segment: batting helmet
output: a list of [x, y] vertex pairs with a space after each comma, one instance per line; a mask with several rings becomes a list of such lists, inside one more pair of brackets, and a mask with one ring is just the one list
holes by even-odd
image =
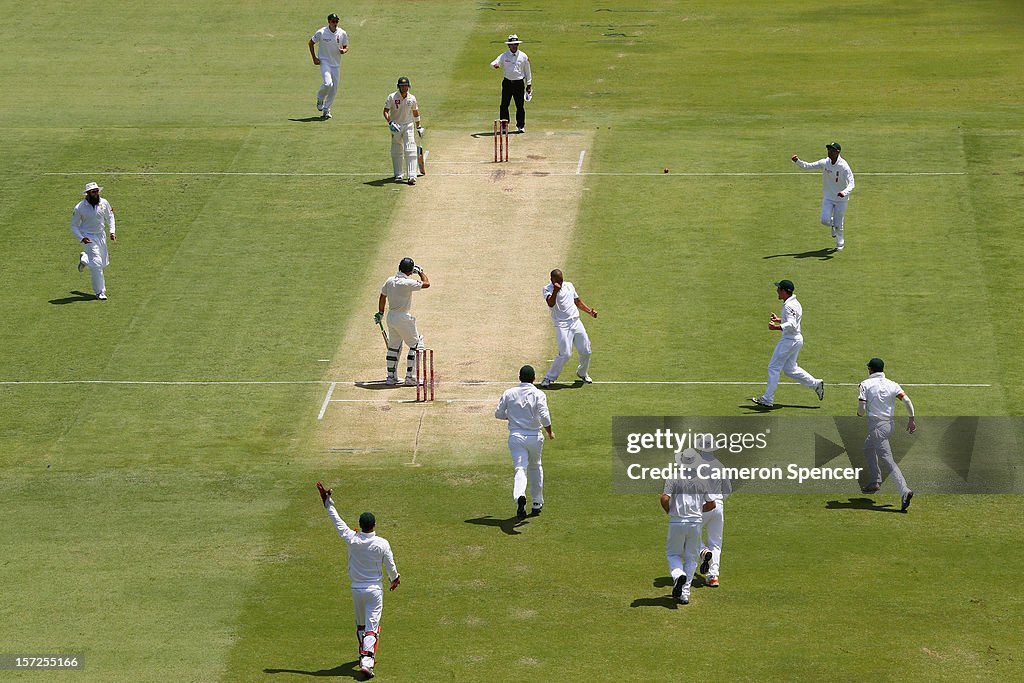
[[400, 262], [399, 267], [399, 271], [405, 274], [412, 274], [415, 264], [413, 259], [409, 257], [404, 257]]
[[410, 86], [410, 82], [408, 78], [404, 76], [399, 78], [397, 82], [397, 86], [400, 87], [404, 85], [406, 86]]

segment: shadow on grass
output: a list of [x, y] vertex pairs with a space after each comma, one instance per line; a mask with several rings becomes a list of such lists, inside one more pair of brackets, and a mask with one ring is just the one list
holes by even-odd
[[262, 671], [267, 674], [278, 674], [283, 673], [323, 677], [346, 677], [361, 680], [363, 677], [356, 667], [358, 664], [358, 659], [335, 667], [330, 669], [323, 669], [312, 671], [282, 668], [266, 668]]
[[583, 380], [577, 380], [571, 383], [555, 382], [546, 387], [542, 387], [538, 384], [537, 386], [543, 391], [555, 391], [567, 389], [578, 389], [587, 385]]
[[770, 407], [763, 406], [752, 403], [742, 404], [739, 407], [754, 413], [768, 413], [783, 408], [810, 409], [820, 409], [821, 405], [806, 405], [786, 404], [776, 403]]
[[796, 253], [786, 253], [770, 255], [763, 257], [764, 260], [782, 257], [792, 257], [796, 259], [817, 258], [823, 261], [831, 260], [836, 252], [835, 248], [824, 248], [816, 250]]
[[69, 292], [74, 296], [57, 299], [52, 299], [48, 302], [55, 305], [62, 305], [87, 301], [93, 301], [97, 300], [96, 294], [87, 293], [75, 290]]
[[903, 513], [900, 509], [892, 507], [892, 504], [878, 504], [873, 500], [869, 498], [851, 498], [847, 501], [833, 500], [826, 502], [826, 509], [832, 510], [851, 509], [882, 512]]
[[308, 117], [302, 118], [291, 118], [287, 120], [294, 122], [302, 122], [306, 123], [311, 122], [323, 122], [324, 120], [320, 114], [315, 116]]
[[370, 380], [368, 381], [357, 381], [353, 384], [361, 389], [378, 390], [390, 390], [408, 388], [403, 383], [395, 384], [388, 384], [383, 380]]
[[630, 608], [645, 607], [661, 607], [667, 609], [678, 609], [679, 606], [676, 600], [669, 595], [655, 598], [638, 598], [632, 601]]
[[362, 184], [369, 186], [380, 187], [403, 185], [407, 185], [407, 182], [403, 180], [398, 180], [391, 176], [387, 176], [380, 179], [365, 182]]
[[488, 515], [482, 517], [464, 520], [466, 523], [500, 528], [506, 535], [519, 535], [522, 533], [515, 529], [528, 523], [526, 520], [520, 520], [515, 516], [505, 519], [494, 518]]

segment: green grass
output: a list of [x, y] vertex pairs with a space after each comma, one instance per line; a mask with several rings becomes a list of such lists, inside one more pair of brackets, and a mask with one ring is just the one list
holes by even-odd
[[[410, 76], [429, 129], [483, 129], [495, 110], [498, 78], [488, 67], [508, 32], [519, 32], [533, 61], [537, 92], [527, 128], [596, 131], [588, 171], [670, 175], [589, 175], [565, 272], [602, 317], [588, 325], [596, 349], [592, 374], [600, 379], [762, 380], [773, 341], [764, 324], [776, 303], [771, 281], [790, 276], [805, 307], [803, 366], [835, 382], [855, 382], [869, 356], [883, 355], [899, 382], [991, 382], [992, 388], [912, 390], [924, 426], [929, 415], [1024, 415], [1024, 359], [1019, 349], [1024, 155], [1022, 8], [1017, 2], [860, 2], [841, 9], [796, 0], [754, 3], [416, 3], [396, 9], [362, 1], [338, 9], [352, 41], [332, 122], [308, 122], [317, 78], [305, 45], [327, 10], [169, 1], [153, 7], [117, 0], [86, 9], [56, 61], [37, 37], [56, 28], [48, 7], [8, 7], [19, 19], [0, 28], [0, 125], [5, 137], [0, 219], [10, 247], [1, 272], [0, 380], [320, 380], [348, 325], [364, 319], [367, 302], [355, 300], [400, 196], [359, 176], [119, 175], [118, 171], [250, 173], [389, 170], [380, 107], [398, 74]], [[737, 415], [751, 391], [744, 387], [601, 385], [549, 394], [559, 439], [545, 447], [547, 509], [514, 535], [477, 520], [510, 515], [505, 444], [458, 444], [407, 469], [396, 452], [374, 461], [319, 452], [314, 438], [322, 385], [0, 385], [0, 627], [3, 653], [85, 652], [88, 668], [60, 680], [303, 680], [316, 671], [341, 676], [354, 648], [343, 545], [330, 529], [310, 484], [337, 481], [343, 515], [373, 508], [395, 550], [404, 585], [386, 600], [378, 673], [387, 680], [658, 679], [711, 672], [714, 679], [954, 680], [1020, 678], [1021, 503], [1019, 496], [920, 496], [907, 516], [827, 509], [828, 496], [737, 496], [729, 501], [721, 590], [697, 589], [691, 606], [675, 610], [665, 599], [664, 521], [654, 497], [610, 494], [610, 428], [613, 415]], [[103, 183], [120, 222], [106, 305], [60, 302], [89, 287], [77, 272], [67, 218], [84, 181]], [[814, 159], [830, 139], [840, 139], [858, 179], [847, 217], [848, 249], [835, 259], [799, 258], [830, 243], [817, 221], [821, 182], [816, 175], [689, 177], [678, 173], [789, 172], [791, 153]], [[835, 390], [820, 407], [828, 415], [853, 412], [853, 391]], [[956, 171], [965, 175], [898, 177], [872, 173]]]

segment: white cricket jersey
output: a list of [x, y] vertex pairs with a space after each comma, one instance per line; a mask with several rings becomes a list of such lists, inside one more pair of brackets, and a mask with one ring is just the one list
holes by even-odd
[[422, 289], [423, 283], [419, 280], [398, 272], [384, 283], [381, 293], [387, 297], [389, 310], [396, 313], [410, 313], [411, 309], [412, 295], [414, 291]]
[[698, 524], [703, 521], [703, 504], [710, 499], [704, 492], [700, 490], [701, 484], [696, 478], [693, 468], [689, 469], [692, 480], [682, 479], [670, 479], [665, 481], [663, 493], [670, 496], [669, 511], [670, 523], [689, 523]]
[[[839, 156], [834, 165], [827, 157], [814, 162], [807, 162], [797, 159], [796, 164], [806, 170], [821, 169], [823, 178], [823, 197], [835, 201], [848, 201], [850, 192], [854, 190], [855, 185], [853, 172], [845, 159]], [[843, 192], [845, 196], [839, 197], [838, 192]]]
[[85, 236], [104, 236], [104, 224], [109, 227], [110, 234], [115, 234], [115, 219], [113, 210], [105, 198], [100, 198], [98, 206], [94, 207], [84, 198], [74, 207], [70, 225], [71, 230], [79, 242]]
[[504, 77], [509, 80], [513, 81], [518, 80], [525, 80], [526, 85], [532, 85], [532, 77], [529, 59], [521, 49], [514, 53], [509, 50], [507, 50], [498, 56], [491, 64], [492, 67], [499, 66], [503, 68]]
[[339, 27], [333, 34], [328, 26], [324, 26], [313, 34], [312, 41], [318, 45], [318, 58], [324, 63], [334, 66], [340, 65], [342, 56], [340, 49], [349, 45], [347, 33]]
[[728, 478], [723, 476], [724, 466], [715, 456], [713, 452], [700, 451], [701, 458], [694, 467], [707, 466], [699, 471], [700, 476], [709, 477], [705, 482], [709, 500], [721, 502], [731, 494], [731, 482]]
[[783, 337], [797, 337], [801, 336], [800, 326], [802, 317], [802, 307], [794, 295], [788, 298], [783, 304], [780, 318]]
[[500, 398], [495, 414], [495, 418], [507, 420], [510, 432], [522, 431], [537, 432], [543, 427], [549, 427], [551, 423], [546, 396], [543, 392], [531, 383], [524, 382], [505, 391]]
[[340, 516], [335, 507], [332, 499], [328, 498], [326, 505], [327, 512], [339, 534], [348, 546], [348, 572], [353, 588], [363, 588], [373, 586], [382, 586], [382, 564], [392, 582], [399, 574], [395, 564], [392, 551], [388, 541], [372, 532], [355, 531], [349, 527]]
[[858, 397], [859, 401], [866, 401], [866, 414], [869, 418], [880, 419], [893, 419], [895, 411], [895, 402], [903, 390], [897, 383], [885, 377], [884, 371], [870, 374], [869, 378], [860, 383]]
[[413, 123], [414, 119], [413, 111], [418, 109], [418, 104], [415, 96], [410, 93], [403, 99], [400, 91], [396, 91], [387, 96], [384, 107], [389, 110], [390, 120], [395, 123], [403, 125]]
[[[553, 321], [556, 326], [568, 327], [580, 318], [579, 310], [574, 301], [578, 296], [572, 283], [564, 280], [555, 301], [555, 305], [549, 309]], [[542, 290], [545, 301], [554, 290], [554, 285], [549, 282]]]

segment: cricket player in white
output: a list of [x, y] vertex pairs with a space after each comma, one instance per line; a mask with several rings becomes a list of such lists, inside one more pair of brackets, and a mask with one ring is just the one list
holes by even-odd
[[350, 529], [337, 511], [331, 497], [333, 489], [324, 489], [321, 483], [317, 481], [317, 488], [327, 512], [339, 535], [348, 544], [348, 570], [351, 586], [359, 648], [359, 667], [365, 673], [372, 678], [376, 651], [379, 638], [383, 601], [383, 582], [382, 565], [387, 572], [391, 592], [400, 585], [400, 578], [389, 542], [375, 533], [375, 516], [369, 512], [362, 513], [359, 518], [360, 532]]
[[731, 481], [724, 476], [724, 466], [715, 456], [714, 437], [710, 434], [701, 434], [696, 441], [696, 449], [701, 457], [696, 466], [705, 465], [704, 474], [712, 479], [707, 482], [708, 500], [703, 506], [702, 527], [707, 541], [701, 545], [699, 572], [705, 575], [707, 586], [714, 588], [720, 587], [719, 577], [724, 526], [724, 501], [731, 493]]
[[564, 280], [562, 271], [555, 269], [550, 274], [550, 283], [543, 288], [542, 293], [550, 311], [555, 330], [558, 353], [539, 386], [546, 387], [556, 380], [570, 357], [574, 345], [579, 356], [579, 363], [576, 374], [579, 379], [588, 384], [594, 382], [588, 373], [591, 355], [591, 343], [579, 315], [580, 309], [595, 319], [599, 313], [580, 299], [572, 283]]
[[525, 133], [525, 108], [524, 104], [527, 99], [527, 94], [532, 100], [532, 74], [529, 57], [518, 48], [522, 42], [515, 33], [508, 36], [506, 43], [508, 49], [491, 62], [492, 69], [503, 69], [502, 91], [499, 109], [499, 118], [503, 121], [510, 121], [510, 103], [514, 98], [516, 105], [516, 124], [518, 133]]
[[754, 403], [766, 407], [773, 407], [773, 402], [781, 372], [803, 385], [813, 389], [821, 401], [824, 396], [824, 380], [817, 379], [797, 365], [797, 361], [803, 342], [800, 327], [802, 315], [802, 307], [794, 295], [794, 284], [788, 278], [775, 283], [779, 300], [784, 301], [781, 319], [772, 311], [768, 326], [770, 330], [782, 331], [782, 335], [775, 348], [768, 366], [768, 382], [763, 396], [751, 398]]
[[698, 477], [695, 469], [700, 456], [696, 450], [687, 448], [676, 455], [677, 464], [687, 472], [688, 478], [679, 478], [666, 480], [660, 501], [662, 509], [669, 515], [668, 535], [666, 543], [666, 556], [673, 583], [672, 597], [682, 604], [689, 604], [690, 587], [698, 565], [698, 555], [701, 545], [701, 527], [704, 504], [710, 500], [704, 488], [705, 484]]
[[859, 384], [857, 416], [867, 416], [868, 434], [864, 447], [871, 482], [861, 490], [865, 493], [876, 493], [880, 488], [882, 479], [878, 463], [879, 457], [884, 462], [892, 479], [898, 486], [901, 498], [901, 511], [907, 511], [913, 495], [892, 455], [889, 438], [894, 428], [895, 401], [899, 399], [905, 404], [909, 417], [907, 431], [912, 435], [916, 430], [916, 424], [914, 407], [909, 397], [896, 382], [888, 379], [884, 373], [884, 361], [876, 356], [867, 363], [869, 378]]
[[[430, 284], [429, 279], [423, 269], [415, 264], [412, 258], [407, 257], [402, 259], [399, 265], [399, 271], [385, 282], [382, 288], [378, 303], [378, 311], [373, 318], [379, 325], [387, 303], [388, 341], [388, 348], [386, 356], [387, 374], [386, 383], [390, 385], [398, 384], [396, 373], [399, 355], [403, 342], [408, 346], [406, 386], [415, 386], [416, 380], [413, 371], [416, 349], [423, 347], [423, 338], [418, 332], [415, 318], [411, 313], [412, 293], [418, 290], [429, 288]], [[412, 274], [417, 274], [420, 280], [412, 279]]]
[[90, 270], [93, 290], [99, 300], [107, 300], [103, 269], [110, 264], [105, 231], [109, 229], [110, 241], [116, 241], [116, 229], [114, 213], [108, 201], [99, 196], [103, 188], [93, 182], [88, 182], [83, 193], [84, 198], [74, 207], [70, 224], [70, 228], [75, 237], [85, 247], [79, 256], [78, 269], [80, 273], [87, 266]]
[[826, 145], [827, 157], [814, 162], [806, 162], [793, 155], [790, 159], [801, 168], [807, 170], [821, 170], [823, 179], [823, 197], [821, 209], [820, 222], [831, 229], [831, 234], [835, 239], [835, 250], [841, 252], [844, 248], [844, 218], [850, 195], [855, 186], [854, 175], [847, 161], [840, 157], [841, 145], [837, 142], [832, 142]]
[[520, 369], [519, 376], [520, 384], [502, 394], [495, 412], [496, 419], [507, 420], [509, 432], [508, 445], [514, 470], [513, 489], [513, 498], [517, 505], [517, 516], [520, 520], [526, 518], [526, 491], [528, 482], [532, 501], [532, 514], [539, 515], [544, 505], [542, 455], [544, 437], [541, 430], [545, 431], [550, 439], [555, 439], [545, 394], [534, 386], [535, 370], [531, 365], [525, 365]]
[[332, 118], [331, 107], [337, 95], [340, 76], [341, 55], [346, 54], [349, 48], [348, 34], [338, 27], [339, 16], [333, 12], [327, 16], [328, 24], [315, 32], [307, 44], [314, 64], [321, 67], [322, 83], [317, 92], [317, 110], [322, 112], [321, 119], [326, 120]]
[[416, 98], [410, 92], [410, 83], [408, 78], [400, 77], [397, 82], [398, 90], [388, 95], [384, 104], [383, 115], [391, 132], [391, 155], [395, 180], [400, 181], [407, 178], [409, 185], [415, 185], [418, 172], [418, 147], [416, 143], [416, 134], [422, 137], [424, 132]]

